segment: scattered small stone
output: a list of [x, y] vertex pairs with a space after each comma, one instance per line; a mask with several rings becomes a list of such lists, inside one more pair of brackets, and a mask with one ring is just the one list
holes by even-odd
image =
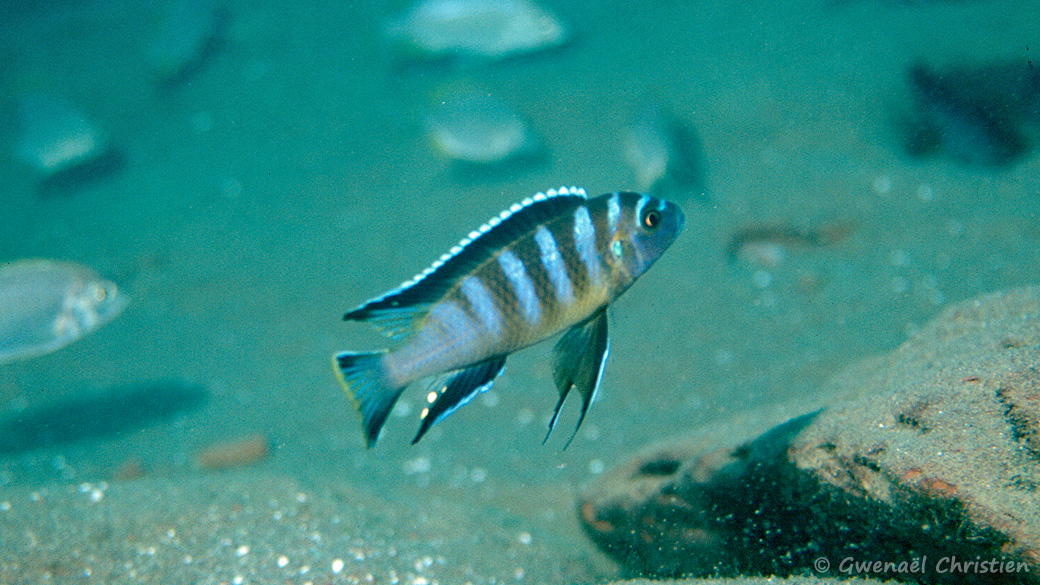
[[247, 466], [262, 461], [270, 456], [270, 440], [262, 434], [254, 434], [243, 437], [213, 444], [199, 452], [197, 460], [200, 467], [207, 470], [216, 470]]
[[145, 472], [143, 464], [139, 459], [127, 459], [118, 466], [112, 473], [112, 479], [118, 481], [129, 481], [140, 478]]

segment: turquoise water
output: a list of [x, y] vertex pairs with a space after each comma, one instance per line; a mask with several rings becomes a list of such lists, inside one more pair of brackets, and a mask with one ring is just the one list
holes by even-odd
[[[813, 393], [822, 380], [853, 360], [892, 348], [949, 302], [1035, 281], [1040, 259], [1040, 155], [1001, 170], [963, 168], [948, 159], [912, 160], [903, 154], [892, 122], [909, 102], [903, 70], [918, 59], [940, 66], [998, 59], [1033, 59], [1040, 44], [1040, 4], [1020, 1], [902, 2], [863, 0], [597, 2], [573, 0], [548, 4], [576, 31], [573, 43], [557, 51], [466, 69], [401, 62], [381, 37], [380, 24], [407, 7], [405, 2], [226, 2], [231, 17], [225, 46], [180, 88], [158, 92], [144, 58], [163, 18], [161, 5], [136, 2], [23, 0], [0, 11], [0, 86], [4, 155], [0, 159], [0, 261], [40, 256], [81, 262], [120, 282], [132, 301], [119, 319], [56, 354], [0, 367], [0, 409], [9, 414], [140, 380], [175, 379], [210, 389], [204, 406], [120, 434], [0, 456], [0, 485], [33, 486], [107, 479], [126, 461], [138, 461], [148, 475], [180, 477], [194, 473], [194, 453], [214, 441], [260, 432], [276, 446], [262, 473], [352, 484], [356, 489], [408, 501], [431, 488], [491, 487], [505, 493], [579, 484], [643, 444], [716, 420], [782, 405], [793, 416], [826, 399]], [[470, 231], [517, 200], [559, 185], [583, 185], [591, 195], [628, 188], [634, 179], [622, 156], [622, 131], [642, 95], [661, 95], [703, 138], [713, 205], [686, 200], [686, 231], [665, 257], [611, 309], [612, 346], [600, 397], [570, 449], [560, 451], [577, 411], [570, 403], [554, 438], [540, 444], [555, 401], [548, 343], [511, 357], [505, 374], [491, 391], [435, 427], [419, 446], [409, 446], [425, 386], [417, 384], [404, 396], [412, 412], [391, 418], [376, 449], [366, 451], [357, 418], [332, 375], [328, 357], [336, 350], [384, 347], [384, 340], [361, 325], [341, 322], [342, 312], [414, 275]], [[461, 78], [500, 94], [527, 117], [550, 149], [544, 163], [496, 173], [461, 174], [429, 149], [421, 124], [431, 93]], [[34, 172], [9, 155], [16, 137], [9, 106], [23, 92], [55, 93], [85, 111], [125, 153], [126, 164], [117, 174], [74, 190], [40, 197]], [[764, 269], [725, 259], [725, 248], [738, 229], [758, 224], [849, 225], [847, 237], [825, 248], [791, 249], [778, 267]]]

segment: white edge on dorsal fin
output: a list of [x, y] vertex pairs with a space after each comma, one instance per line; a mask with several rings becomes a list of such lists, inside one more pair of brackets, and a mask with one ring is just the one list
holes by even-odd
[[576, 196], [587, 197], [585, 189], [574, 186], [570, 187], [562, 186], [558, 189], [550, 189], [545, 192], [540, 192], [519, 202], [514, 204], [476, 229], [471, 232], [448, 251], [424, 270], [395, 288], [379, 296], [366, 301], [362, 306], [382, 300], [403, 290], [416, 285], [450, 259], [459, 253], [475, 239], [489, 231], [514, 214], [534, 203], [558, 196]]

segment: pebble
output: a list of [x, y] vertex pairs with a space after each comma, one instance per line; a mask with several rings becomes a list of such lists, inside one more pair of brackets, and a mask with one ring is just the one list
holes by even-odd
[[263, 434], [253, 434], [221, 442], [215, 443], [200, 451], [197, 457], [198, 464], [202, 469], [215, 470], [246, 466], [262, 461], [270, 456], [270, 440]]

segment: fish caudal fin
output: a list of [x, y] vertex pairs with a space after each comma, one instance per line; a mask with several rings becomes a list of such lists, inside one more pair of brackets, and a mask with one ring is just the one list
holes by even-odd
[[382, 365], [382, 359], [386, 351], [376, 352], [342, 352], [333, 356], [334, 370], [345, 391], [356, 407], [361, 417], [367, 446], [371, 448], [375, 443], [390, 412], [403, 390], [404, 386], [395, 388], [387, 384]]

